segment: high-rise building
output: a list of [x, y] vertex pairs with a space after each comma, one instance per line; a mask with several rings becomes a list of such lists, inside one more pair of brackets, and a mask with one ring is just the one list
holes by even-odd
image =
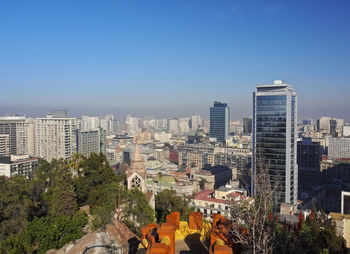
[[185, 134], [189, 132], [189, 120], [191, 119], [187, 118], [179, 118], [178, 123], [179, 127], [178, 125], [180, 133]]
[[330, 133], [331, 125], [330, 127], [330, 122], [331, 118], [329, 117], [321, 117], [318, 121], [318, 130], [322, 130], [326, 132], [326, 133]]
[[319, 142], [312, 142], [312, 139], [303, 139], [303, 141], [297, 141], [297, 153], [298, 175], [298, 184], [299, 192], [307, 191], [311, 186], [314, 187], [320, 185], [320, 167], [321, 151], [321, 147]]
[[174, 118], [172, 119], [168, 119], [168, 131], [173, 134], [177, 134], [179, 129], [178, 126], [178, 119]]
[[[257, 85], [253, 97], [253, 146], [252, 173], [254, 176], [260, 166], [262, 167], [261, 163], [266, 164], [273, 184], [277, 177], [279, 184], [279, 198], [277, 201], [277, 209], [282, 202], [295, 204], [297, 203], [298, 179], [297, 152], [297, 95], [293, 90], [292, 86], [284, 83], [280, 80], [275, 80], [273, 84]], [[252, 183], [252, 192], [256, 193], [255, 187]]]
[[101, 152], [104, 153], [105, 151], [106, 135], [106, 131], [101, 128], [99, 129], [87, 131], [83, 131], [77, 130], [77, 152], [87, 157], [92, 153], [97, 153], [97, 154]]
[[3, 134], [8, 135], [8, 144], [9, 154], [28, 154], [28, 150], [27, 143], [28, 145], [28, 140], [27, 136], [28, 136], [26, 125], [26, 120], [24, 116], [3, 116], [1, 117], [0, 118], [0, 134]]
[[0, 156], [9, 156], [9, 135], [7, 134], [1, 134], [0, 137]]
[[228, 137], [229, 132], [230, 114], [230, 110], [226, 103], [223, 103], [215, 101], [213, 107], [210, 107], [210, 137], [215, 138], [216, 138], [218, 142], [221, 142], [225, 144]]
[[243, 133], [246, 134], [251, 134], [252, 132], [252, 118], [243, 118]]
[[35, 151], [36, 157], [40, 157], [50, 161], [54, 158], [58, 159], [63, 158], [67, 159], [76, 152], [76, 120], [75, 118], [61, 117], [63, 118], [57, 117], [49, 116], [46, 118], [35, 118]]
[[193, 131], [195, 131], [199, 128], [201, 127], [201, 119], [199, 114], [193, 114], [191, 117], [191, 126], [190, 126]]

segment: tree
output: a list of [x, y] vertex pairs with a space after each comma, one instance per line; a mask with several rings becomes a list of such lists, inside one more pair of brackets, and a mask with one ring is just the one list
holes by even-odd
[[38, 254], [44, 253], [48, 250], [53, 249], [58, 249], [62, 247], [66, 244], [77, 239], [81, 238], [84, 234], [83, 228], [87, 224], [88, 220], [86, 214], [76, 213], [73, 217], [68, 215], [52, 216], [51, 215], [40, 218], [35, 218], [29, 225], [26, 233], [29, 239], [32, 246], [36, 246]]
[[25, 176], [15, 175], [9, 182], [1, 175], [0, 180], [0, 239], [5, 239], [12, 234], [19, 234], [27, 224], [29, 216], [28, 216], [31, 205], [31, 201], [28, 197], [26, 187], [27, 189], [27, 184]]
[[75, 188], [78, 200], [78, 203], [80, 206], [85, 205], [94, 205], [89, 202], [89, 194], [96, 188], [101, 185], [105, 185], [114, 182], [120, 182], [123, 178], [123, 176], [117, 176], [109, 165], [107, 158], [102, 153], [98, 154], [92, 153], [89, 157], [83, 160], [79, 164], [81, 168], [78, 173], [74, 180]]
[[55, 216], [64, 215], [68, 215], [72, 216], [76, 212], [78, 207], [77, 204], [76, 195], [74, 191], [74, 187], [73, 182], [72, 175], [68, 168], [63, 164], [59, 170], [60, 173], [57, 180], [56, 179], [57, 185], [55, 188], [51, 188], [45, 195], [47, 201], [49, 205], [49, 213]]
[[191, 212], [195, 210], [189, 206], [189, 200], [185, 197], [181, 197], [176, 194], [176, 191], [172, 190], [166, 189], [156, 195], [155, 200], [155, 205], [156, 217], [158, 222], [163, 222], [166, 220], [166, 216], [171, 213], [175, 211], [179, 211], [181, 215], [181, 219], [186, 220], [188, 220], [189, 214]]
[[283, 223], [277, 223], [276, 228], [276, 235], [274, 253], [308, 253], [312, 254], [321, 253], [345, 253], [346, 249], [345, 245], [345, 241], [341, 236], [337, 236], [335, 225], [329, 223], [327, 215], [323, 212], [319, 212], [317, 213], [315, 208], [313, 208], [311, 214], [304, 220], [301, 218], [298, 225], [291, 225], [285, 222]]
[[233, 202], [231, 205], [230, 217], [232, 222], [231, 233], [233, 238], [236, 243], [240, 244], [243, 249], [248, 253], [272, 253], [274, 246], [274, 239], [275, 235], [274, 228], [274, 220], [275, 216], [274, 212], [273, 205], [278, 197], [278, 191], [279, 185], [278, 178], [271, 179], [271, 178], [268, 172], [268, 167], [262, 163], [259, 163], [256, 174], [252, 176], [257, 193], [252, 204], [245, 201], [239, 202]]
[[155, 220], [154, 211], [148, 202], [144, 193], [137, 189], [131, 189], [125, 191], [122, 196], [122, 214], [121, 219], [134, 233], [139, 234], [140, 229], [144, 226], [154, 221]]

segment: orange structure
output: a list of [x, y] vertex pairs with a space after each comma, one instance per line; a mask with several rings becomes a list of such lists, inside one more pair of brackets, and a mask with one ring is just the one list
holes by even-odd
[[170, 254], [170, 247], [168, 246], [164, 243], [155, 243], [153, 244], [147, 249], [146, 254]]
[[[182, 225], [187, 225], [187, 222], [180, 222], [180, 212], [175, 212], [167, 216], [167, 222], [163, 223], [159, 226], [154, 223], [149, 224], [141, 229], [142, 239], [144, 244], [139, 245], [146, 248], [146, 254], [175, 254], [175, 247], [176, 235], [182, 233], [183, 229]], [[235, 247], [234, 244], [233, 238], [230, 233], [230, 227], [232, 227], [231, 221], [218, 214], [213, 214], [213, 222], [210, 230], [210, 224], [209, 227], [211, 239], [209, 253], [212, 254], [233, 254], [232, 248]], [[198, 230], [207, 230], [208, 225], [203, 223], [203, 214], [199, 212], [192, 212], [189, 216], [189, 225], [187, 226], [188, 232], [188, 236], [198, 235], [199, 234]], [[237, 253], [239, 253], [238, 249]]]
[[166, 238], [168, 238], [170, 250], [169, 252], [170, 254], [174, 254], [175, 252], [175, 236], [176, 226], [173, 224], [167, 223], [163, 223], [158, 231], [159, 239], [161, 241]]
[[155, 239], [152, 240], [153, 237], [154, 239], [154, 236], [152, 236], [152, 232], [158, 228], [157, 224], [153, 223], [151, 223], [147, 225], [141, 229], [142, 240], [143, 239], [147, 239], [148, 241], [155, 242]]
[[232, 247], [233, 242], [232, 241], [232, 237], [230, 237], [230, 228], [231, 224], [230, 220], [226, 219], [226, 218], [219, 214], [213, 214], [213, 224], [211, 234], [211, 245], [214, 245], [217, 240], [218, 239], [219, 239], [223, 240], [225, 244], [231, 247]]
[[189, 228], [192, 229], [198, 230], [202, 230], [203, 224], [203, 214], [200, 212], [191, 212], [189, 215]]
[[166, 219], [167, 223], [170, 223], [175, 225], [177, 230], [178, 229], [179, 229], [180, 216], [180, 212], [174, 212], [166, 216]]

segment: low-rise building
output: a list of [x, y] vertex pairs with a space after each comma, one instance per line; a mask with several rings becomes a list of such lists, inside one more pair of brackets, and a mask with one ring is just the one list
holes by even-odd
[[230, 205], [234, 202], [241, 202], [243, 201], [251, 203], [255, 201], [251, 198], [249, 198], [242, 193], [244, 192], [240, 190], [236, 190], [227, 186], [222, 187], [216, 190], [203, 190], [197, 193], [195, 197], [192, 202], [192, 204], [198, 212], [202, 212], [205, 219], [210, 220], [214, 213], [223, 215], [225, 217], [229, 217], [230, 209]]
[[197, 171], [191, 173], [191, 180], [195, 181], [200, 186], [206, 190], [211, 190], [216, 189], [229, 183], [232, 179], [233, 174], [233, 170], [230, 168], [226, 166], [213, 166], [215, 167], [210, 167], [200, 170], [195, 170]]
[[12, 155], [9, 157], [0, 157], [0, 175], [3, 175], [9, 178], [17, 174], [23, 175], [27, 177], [29, 179], [33, 176], [33, 172], [37, 169], [39, 164], [38, 159], [39, 158], [33, 158], [27, 155]]

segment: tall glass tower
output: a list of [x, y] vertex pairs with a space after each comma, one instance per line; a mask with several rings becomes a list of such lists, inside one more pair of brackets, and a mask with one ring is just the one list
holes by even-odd
[[230, 115], [230, 110], [226, 103], [222, 103], [220, 102], [214, 101], [214, 106], [210, 108], [210, 137], [216, 138], [218, 142], [222, 142], [224, 144], [226, 143], [226, 139], [228, 138], [229, 129]]
[[[252, 170], [253, 175], [257, 172], [257, 168], [261, 162], [268, 166], [269, 174], [272, 181], [277, 178], [272, 178], [272, 176], [277, 176], [280, 185], [278, 205], [283, 202], [293, 204], [297, 204], [298, 177], [297, 154], [297, 95], [293, 90], [292, 86], [284, 83], [280, 80], [275, 80], [273, 84], [257, 85], [253, 97], [253, 147]], [[252, 194], [256, 191], [252, 183]]]

